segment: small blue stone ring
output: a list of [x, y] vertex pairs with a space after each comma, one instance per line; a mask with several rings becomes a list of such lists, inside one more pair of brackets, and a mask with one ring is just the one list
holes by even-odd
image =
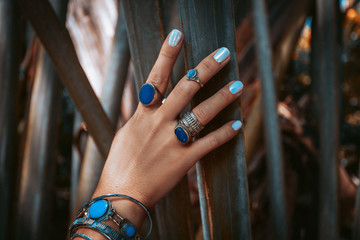
[[193, 81], [197, 83], [202, 87], [204, 86], [204, 85], [200, 79], [199, 80], [198, 74], [198, 70], [196, 69], [192, 69], [188, 71], [187, 70], [186, 79], [192, 81]]
[[179, 120], [175, 128], [175, 134], [177, 138], [180, 142], [185, 144], [189, 142], [192, 138], [198, 134], [204, 127], [198, 120], [193, 112], [188, 112]]
[[151, 83], [145, 83], [141, 88], [139, 92], [139, 99], [141, 103], [145, 106], [149, 106], [160, 101], [162, 99], [162, 95], [156, 87]]

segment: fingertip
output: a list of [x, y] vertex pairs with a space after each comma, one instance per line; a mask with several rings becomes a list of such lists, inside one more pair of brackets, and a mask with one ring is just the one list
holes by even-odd
[[232, 129], [237, 132], [238, 131], [240, 130], [242, 126], [242, 122], [240, 120], [236, 120], [236, 121], [232, 123]]
[[238, 93], [242, 92], [242, 91], [244, 87], [243, 83], [241, 81], [237, 80], [238, 81], [234, 81], [230, 84], [229, 89], [229, 91], [234, 95], [238, 94]]
[[230, 57], [230, 53], [229, 49], [225, 47], [221, 47], [221, 48], [217, 50], [215, 54], [213, 56], [214, 60], [219, 63], [221, 63], [229, 59]]
[[169, 46], [174, 47], [178, 46], [181, 41], [183, 36], [182, 32], [177, 29], [173, 29], [170, 33], [168, 38], [168, 42], [167, 40]]

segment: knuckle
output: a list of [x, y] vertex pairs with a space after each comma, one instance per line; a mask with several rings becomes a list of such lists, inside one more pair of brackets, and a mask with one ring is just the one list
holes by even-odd
[[156, 121], [154, 121], [158, 123], [161, 128], [166, 121], [167, 121], [167, 117], [165, 112], [163, 111], [161, 110], [163, 109], [158, 109], [161, 111], [158, 111], [156, 117]]
[[206, 122], [207, 122], [208, 115], [207, 112], [206, 107], [200, 107], [193, 109], [193, 112], [199, 121], [203, 124]]
[[220, 89], [218, 93], [221, 98], [222, 99], [226, 101], [227, 102], [233, 101], [231, 100], [233, 99], [231, 94], [230, 93], [227, 89]]
[[174, 91], [176, 91], [176, 94], [180, 95], [182, 97], [188, 96], [192, 91], [192, 87], [190, 86], [191, 85], [183, 82], [181, 82], [175, 87]]
[[202, 67], [205, 71], [209, 72], [207, 71], [212, 71], [213, 67], [212, 63], [207, 59], [205, 59], [202, 63]]
[[164, 80], [164, 77], [160, 74], [155, 71], [151, 71], [151, 73], [149, 75], [148, 80], [153, 83], [161, 84]]
[[208, 143], [208, 144], [211, 149], [218, 148], [216, 147], [220, 146], [220, 140], [215, 136], [213, 136], [209, 138]]
[[133, 116], [129, 121], [130, 121], [134, 124], [137, 125], [142, 124], [147, 121], [148, 115], [148, 114], [143, 111], [145, 110], [139, 110], [141, 111], [136, 111]]
[[164, 49], [162, 51], [161, 49], [160, 56], [164, 58], [172, 61], [176, 60], [176, 53], [175, 55], [172, 51], [168, 51]]

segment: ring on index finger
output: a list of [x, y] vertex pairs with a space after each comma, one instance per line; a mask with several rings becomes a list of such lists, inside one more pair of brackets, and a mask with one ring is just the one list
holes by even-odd
[[145, 83], [141, 88], [139, 92], [139, 99], [141, 103], [145, 106], [149, 106], [160, 101], [163, 97], [162, 95], [156, 87], [151, 83]]

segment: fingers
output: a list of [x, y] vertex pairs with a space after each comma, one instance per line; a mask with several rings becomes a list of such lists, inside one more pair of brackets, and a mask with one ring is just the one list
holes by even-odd
[[167, 37], [161, 49], [158, 57], [152, 69], [146, 82], [151, 83], [157, 88], [162, 95], [165, 93], [171, 73], [174, 65], [181, 49], [183, 41], [183, 34], [178, 30], [174, 28]]
[[221, 89], [211, 97], [200, 104], [192, 110], [196, 117], [202, 125], [206, 125], [210, 121], [222, 110], [228, 105], [232, 102], [240, 95], [243, 88], [243, 84], [239, 81], [231, 82]]
[[188, 143], [192, 137], [201, 131], [202, 127], [210, 121], [222, 110], [228, 105], [232, 102], [240, 95], [243, 88], [243, 84], [239, 81], [232, 81], [224, 87], [211, 97], [204, 101], [195, 108], [191, 112], [184, 115], [177, 123], [175, 130], [175, 134], [179, 142], [184, 143]]
[[237, 120], [238, 121], [232, 121], [227, 123], [220, 128], [199, 139], [192, 143], [189, 149], [190, 153], [190, 154], [195, 157], [192, 159], [200, 159], [204, 156], [211, 151], [215, 149], [232, 139], [238, 132], [242, 126], [242, 125], [241, 121]]
[[[166, 100], [161, 109], [166, 115], [170, 119], [175, 119], [181, 111], [188, 104], [195, 94], [200, 88], [199, 84], [193, 81], [186, 79], [186, 76], [184, 76], [175, 87]], [[216, 51], [212, 53], [203, 60], [196, 68], [198, 71], [198, 76], [202, 83], [204, 84], [210, 79], [227, 64], [230, 58], [230, 51], [226, 48], [221, 48]]]

